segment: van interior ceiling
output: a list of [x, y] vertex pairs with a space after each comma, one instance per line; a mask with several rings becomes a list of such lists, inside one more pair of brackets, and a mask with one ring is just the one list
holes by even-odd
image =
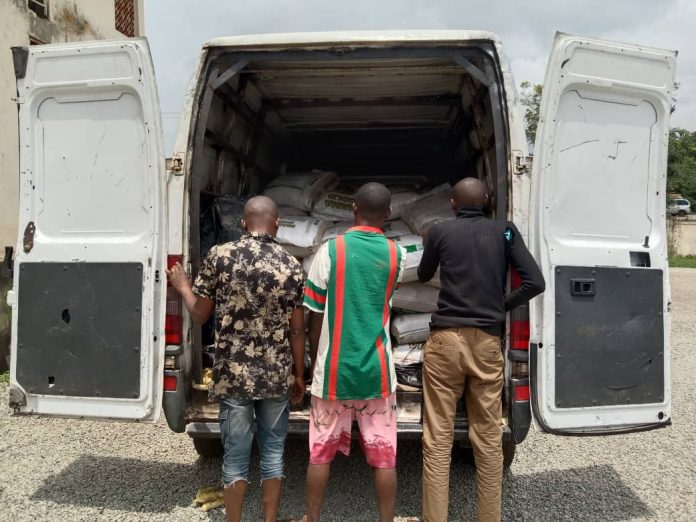
[[[492, 198], [492, 215], [507, 215], [507, 145], [506, 110], [496, 51], [490, 41], [458, 47], [410, 46], [383, 48], [354, 47], [326, 50], [301, 49], [289, 51], [246, 52], [224, 47], [211, 47], [194, 109], [190, 204], [190, 262], [196, 274], [200, 258], [199, 216], [210, 206], [211, 199], [219, 195], [246, 195], [260, 193], [270, 180], [283, 173], [318, 169], [337, 172], [342, 180], [402, 183], [412, 180], [425, 180], [424, 188], [474, 175], [486, 181]], [[200, 334], [194, 334], [194, 345], [200, 346]], [[194, 356], [194, 376], [198, 365]]]

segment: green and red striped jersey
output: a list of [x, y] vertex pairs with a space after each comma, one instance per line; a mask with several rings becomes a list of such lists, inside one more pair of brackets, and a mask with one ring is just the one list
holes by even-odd
[[304, 306], [313, 311], [324, 314], [311, 391], [312, 395], [329, 400], [363, 400], [386, 397], [396, 390], [396, 377], [392, 358], [389, 331], [392, 295], [402, 275], [406, 256], [395, 242], [386, 238], [380, 229], [362, 226], [349, 229], [346, 233], [324, 243], [316, 255], [309, 272], [305, 288]]

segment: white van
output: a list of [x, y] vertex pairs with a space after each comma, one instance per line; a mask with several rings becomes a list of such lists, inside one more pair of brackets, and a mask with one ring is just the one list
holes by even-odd
[[[216, 404], [209, 403], [203, 382], [205, 331], [193, 325], [178, 296], [166, 287], [165, 267], [181, 260], [195, 276], [201, 257], [200, 216], [217, 196], [255, 194], [282, 172], [317, 168], [336, 171], [351, 179], [398, 180], [426, 176], [431, 185], [455, 181], [473, 171], [491, 188], [493, 218], [513, 220], [523, 233], [547, 280], [546, 293], [510, 314], [506, 327], [505, 443], [507, 464], [528, 431], [532, 417], [543, 431], [562, 434], [602, 434], [654, 428], [670, 424], [669, 289], [664, 199], [670, 105], [674, 87], [676, 52], [557, 33], [545, 78], [533, 173], [526, 168], [527, 143], [513, 77], [497, 36], [479, 31], [418, 31], [262, 35], [213, 39], [204, 46], [185, 99], [173, 157], [165, 162], [155, 77], [147, 42], [142, 39], [74, 43], [14, 49], [20, 140], [20, 231], [10, 303], [13, 315], [10, 404], [17, 413], [155, 422], [163, 406], [170, 428], [188, 432], [202, 455], [220, 452]], [[402, 393], [399, 398], [401, 435], [421, 435], [420, 393]], [[291, 432], [307, 431], [307, 408], [291, 412]], [[456, 422], [457, 437], [467, 440], [466, 412]]]

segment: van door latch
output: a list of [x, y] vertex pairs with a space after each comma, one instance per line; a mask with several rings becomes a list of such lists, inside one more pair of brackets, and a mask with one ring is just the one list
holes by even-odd
[[183, 157], [179, 154], [178, 154], [170, 158], [166, 158], [165, 162], [165, 166], [167, 171], [171, 171], [175, 175], [183, 175]]
[[594, 296], [596, 292], [594, 279], [571, 279], [571, 295], [576, 296]]
[[24, 232], [23, 239], [23, 249], [25, 253], [29, 253], [33, 249], [34, 243], [35, 223], [31, 220], [27, 225]]

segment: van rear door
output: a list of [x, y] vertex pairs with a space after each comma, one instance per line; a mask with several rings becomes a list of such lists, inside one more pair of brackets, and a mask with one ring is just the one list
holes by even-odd
[[153, 69], [146, 40], [126, 40], [52, 45], [13, 49], [18, 92], [20, 148], [20, 231], [11, 301], [13, 317], [10, 406], [21, 413], [153, 421], [158, 417], [161, 401], [163, 354], [164, 293], [165, 185], [160, 116]]
[[670, 111], [674, 85], [676, 52], [672, 52], [557, 33], [544, 84], [533, 169], [530, 244], [547, 280], [547, 291], [531, 304], [530, 373], [533, 379], [532, 404], [536, 421], [547, 431], [563, 433], [603, 433], [657, 427], [670, 422], [669, 337], [669, 291], [665, 205], [666, 168]]

